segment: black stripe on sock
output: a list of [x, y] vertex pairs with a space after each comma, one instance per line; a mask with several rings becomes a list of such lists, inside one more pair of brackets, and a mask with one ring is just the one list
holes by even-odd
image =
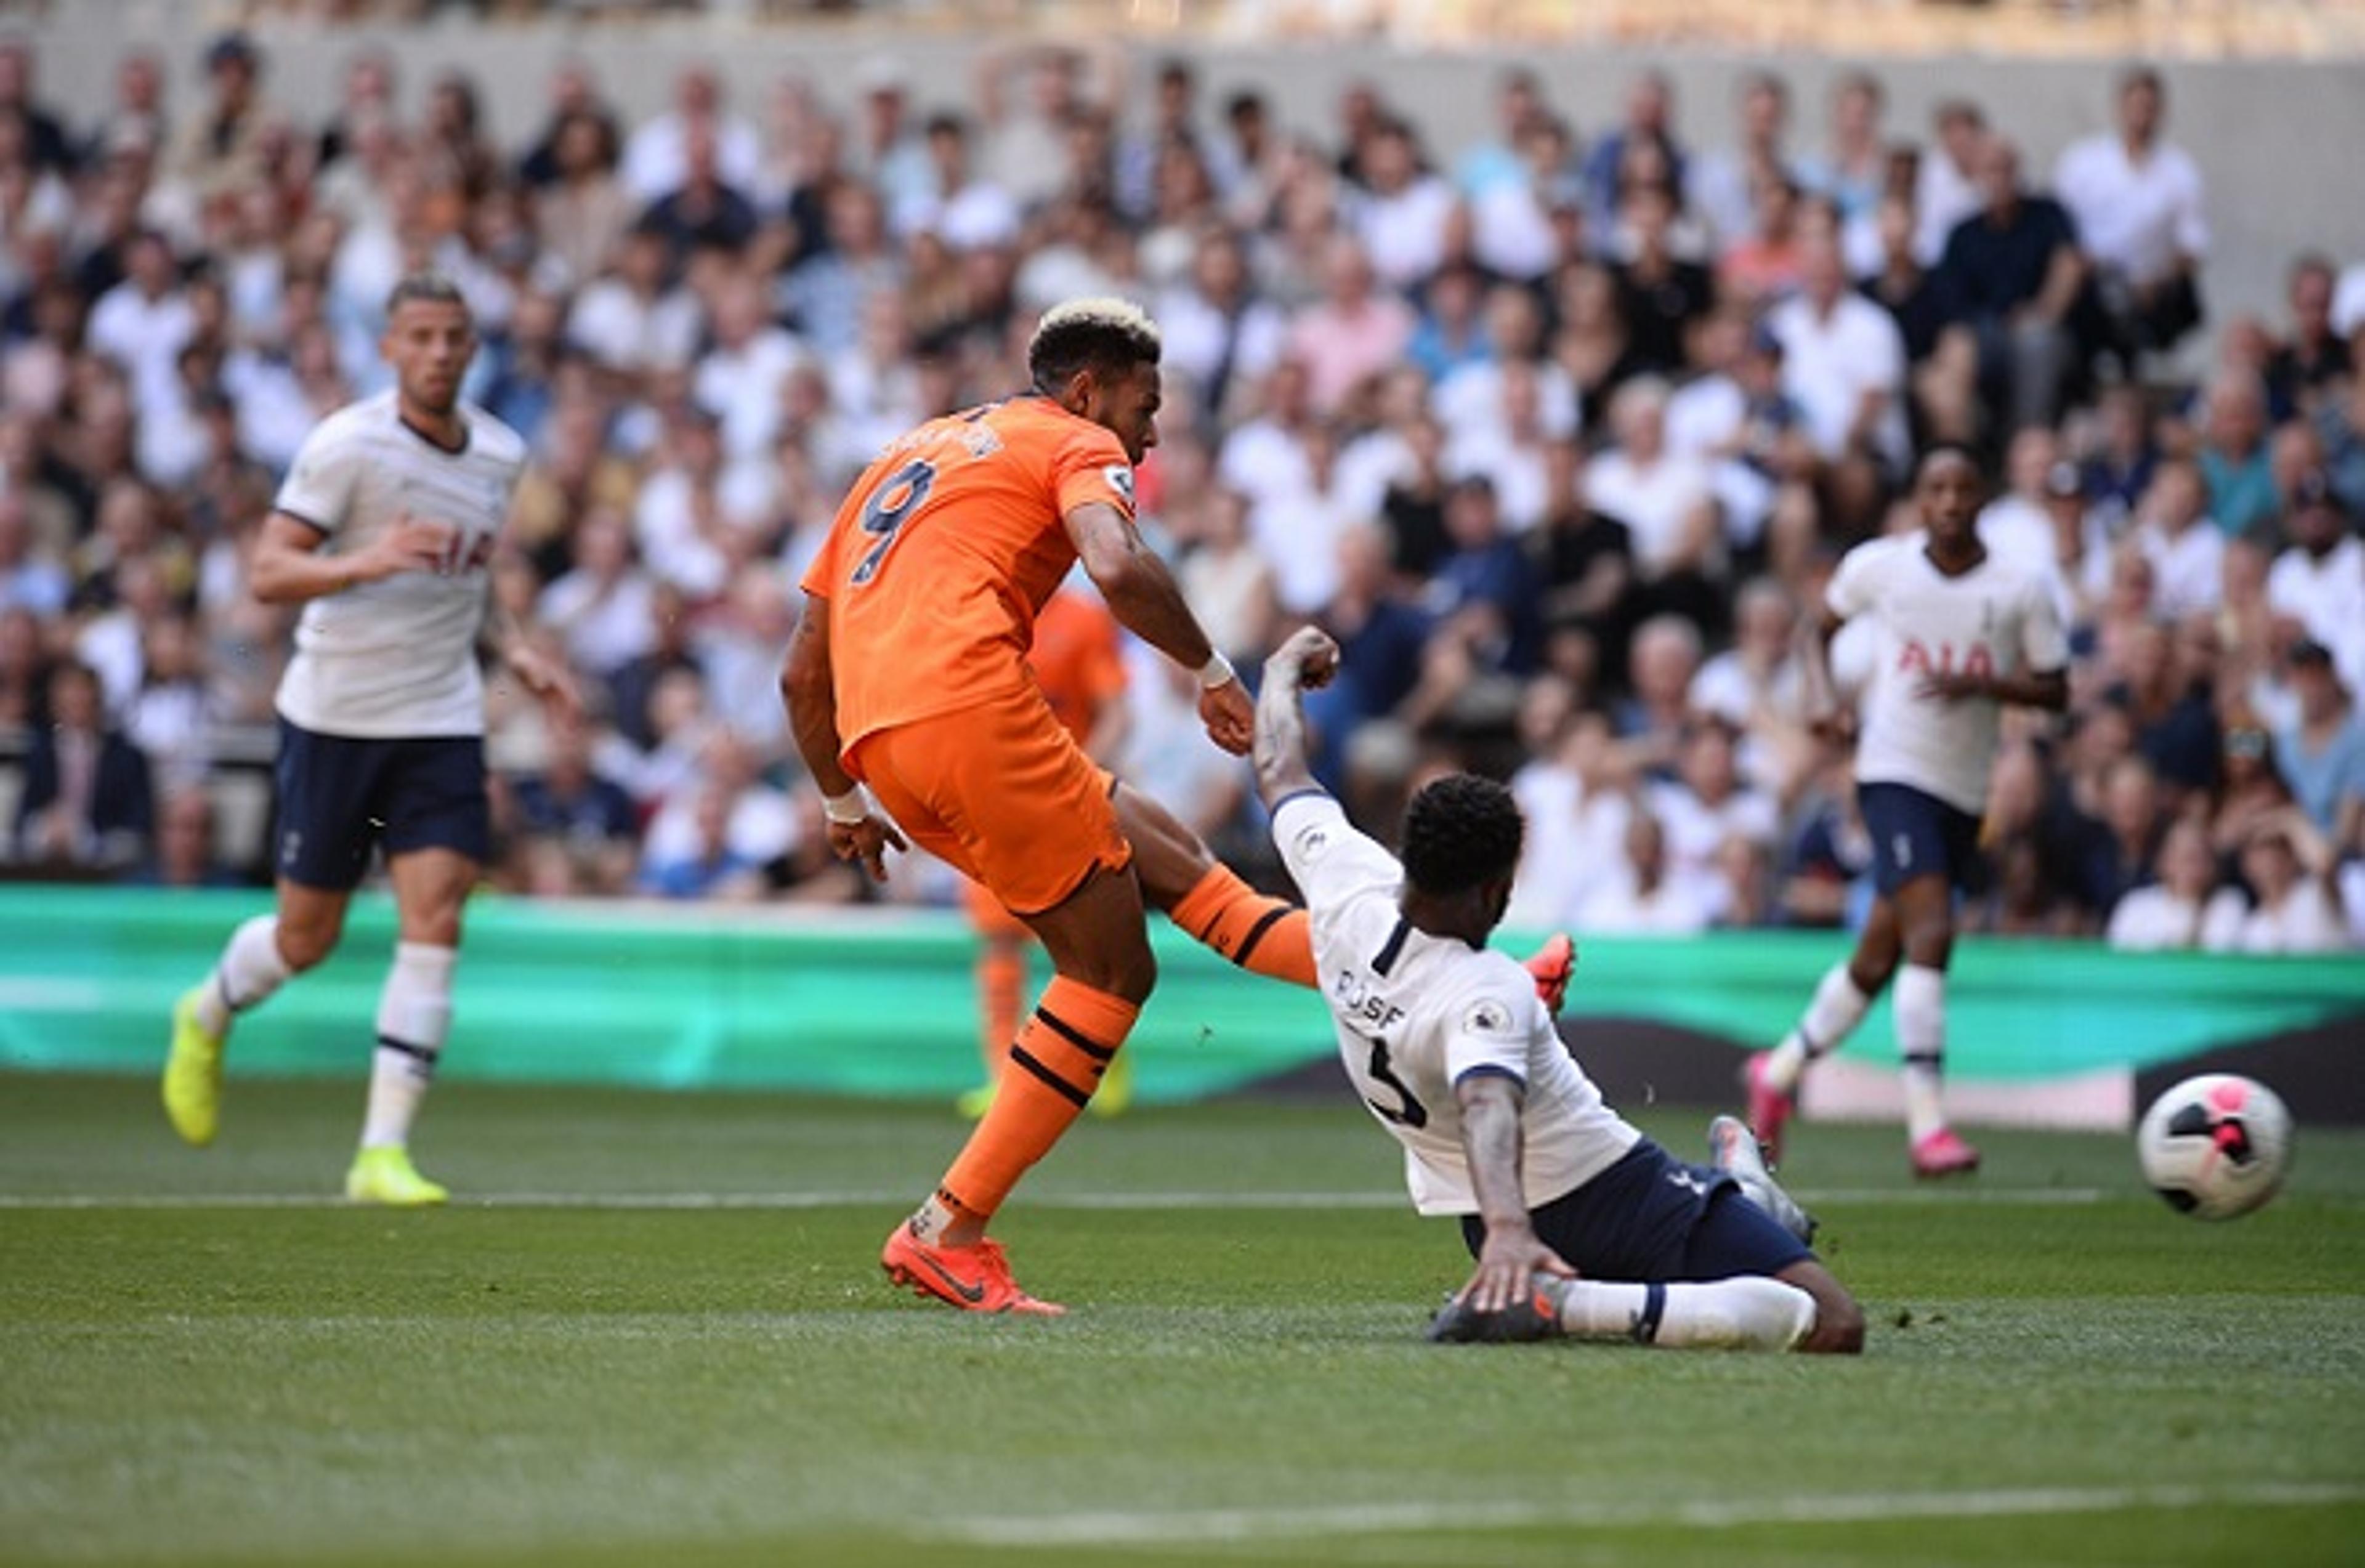
[[1642, 1311], [1635, 1320], [1631, 1332], [1634, 1341], [1641, 1344], [1653, 1343], [1660, 1327], [1665, 1306], [1666, 1288], [1663, 1283], [1652, 1282], [1645, 1285], [1645, 1302]]
[[1802, 1023], [1797, 1027], [1796, 1032], [1809, 1058], [1817, 1058], [1825, 1052], [1827, 1047], [1816, 1039]]
[[1901, 1065], [1923, 1067], [1935, 1070], [1942, 1067], [1944, 1058], [1943, 1051], [1900, 1053]]
[[1077, 1088], [1057, 1074], [1022, 1047], [1013, 1045], [1009, 1054], [1011, 1061], [1081, 1108], [1088, 1104], [1090, 1098], [1089, 1092]]
[[1291, 913], [1291, 906], [1277, 901], [1274, 905], [1253, 925], [1229, 958], [1236, 966], [1246, 969], [1250, 956], [1272, 926]]
[[1116, 1047], [1100, 1045], [1045, 1008], [1038, 1006], [1035, 1014], [1036, 1019], [1078, 1049], [1097, 1061], [1104, 1064], [1113, 1060], [1116, 1054]]
[[1372, 969], [1379, 975], [1386, 977], [1398, 958], [1411, 930], [1408, 922], [1400, 917], [1379, 954], [1373, 960]]
[[382, 1048], [392, 1050], [410, 1058], [427, 1070], [432, 1070], [437, 1062], [439, 1052], [381, 1034], [376, 1036], [376, 1043]]
[[225, 974], [219, 967], [213, 976], [218, 992], [227, 1012], [234, 1014], [240, 1010], [240, 1005], [230, 992]]

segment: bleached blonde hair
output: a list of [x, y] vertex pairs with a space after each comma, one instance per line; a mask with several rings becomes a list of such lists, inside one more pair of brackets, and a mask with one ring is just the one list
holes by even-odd
[[1083, 368], [1123, 370], [1139, 363], [1159, 364], [1163, 344], [1158, 327], [1144, 309], [1132, 302], [1111, 296], [1065, 300], [1043, 313], [1026, 349], [1029, 375], [1037, 389], [1049, 391]]

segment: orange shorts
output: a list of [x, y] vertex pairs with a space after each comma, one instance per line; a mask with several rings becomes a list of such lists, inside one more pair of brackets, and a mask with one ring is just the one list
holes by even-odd
[[975, 931], [983, 938], [1007, 935], [1026, 936], [1031, 934], [1025, 923], [1008, 910], [996, 896], [978, 881], [965, 879], [962, 884], [962, 905]]
[[1070, 895], [1096, 868], [1123, 869], [1133, 857], [1112, 805], [1110, 776], [1089, 759], [1031, 686], [982, 704], [875, 732], [854, 745], [846, 760], [908, 837], [987, 888], [1011, 912], [1024, 916], [1048, 909]]

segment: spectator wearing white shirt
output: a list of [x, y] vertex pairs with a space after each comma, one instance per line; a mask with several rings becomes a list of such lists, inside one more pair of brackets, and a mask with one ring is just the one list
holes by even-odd
[[[1590, 711], [1573, 717], [1548, 750], [1519, 769], [1508, 783], [1528, 825], [1508, 920], [1517, 924], [1550, 927], [1574, 924], [1598, 890], [1620, 875], [1624, 857], [1623, 845], [1634, 801], [1618, 778], [1615, 740], [1606, 715]], [[1547, 682], [1538, 681], [1530, 691], [1553, 689]], [[1530, 711], [1522, 703], [1522, 728], [1527, 727]]]
[[1631, 533], [1638, 571], [1649, 583], [1684, 577], [1702, 578], [1721, 571], [1724, 545], [1718, 528], [1718, 510], [1704, 465], [1667, 451], [1664, 438], [1668, 391], [1664, 382], [1645, 376], [1626, 384], [1610, 402], [1609, 422], [1617, 442], [1588, 465], [1586, 490], [1589, 505], [1625, 524]]
[[907, 241], [923, 232], [934, 233], [955, 252], [1010, 244], [1017, 239], [1023, 216], [1017, 200], [1002, 185], [972, 173], [968, 124], [958, 115], [939, 114], [928, 121], [925, 142], [933, 171], [930, 185], [892, 210], [892, 225], [897, 234]]
[[1771, 310], [1767, 323], [1784, 348], [1783, 386], [1806, 413], [1808, 432], [1827, 464], [1860, 454], [1872, 455], [1891, 474], [1902, 473], [1910, 458], [1904, 407], [1906, 356], [1902, 336], [1889, 311], [1851, 289], [1835, 232], [1810, 232], [1800, 244], [1801, 292]]
[[2311, 473], [2296, 485], [2285, 531], [2293, 543], [2276, 557], [2266, 579], [2267, 603], [2275, 613], [2296, 618], [2312, 639], [2333, 651], [2335, 666], [2350, 689], [2365, 691], [2365, 545], [2349, 531], [2340, 499], [2321, 473]]
[[1217, 463], [1218, 478], [1248, 498], [1253, 510], [1276, 496], [1304, 489], [1307, 482], [1306, 442], [1315, 425], [1310, 395], [1310, 376], [1303, 362], [1284, 355], [1263, 379], [1256, 415], [1234, 426], [1222, 443]]
[[2177, 622], [2196, 611], [2215, 611], [2221, 600], [2225, 535], [2206, 516], [2207, 489], [2198, 469], [2187, 460], [2174, 459], [2161, 463], [2138, 508], [2133, 536], [2136, 546], [2151, 560], [2155, 574], [2153, 610], [2160, 618]]
[[1200, 412], [1218, 419], [1237, 398], [1236, 388], [1261, 383], [1282, 356], [1287, 338], [1287, 320], [1276, 306], [1256, 296], [1240, 239], [1228, 228], [1212, 227], [1201, 237], [1194, 254], [1189, 284], [1167, 291], [1156, 311], [1163, 343], [1162, 366], [1187, 377], [1198, 398]]
[[677, 82], [676, 106], [642, 124], [630, 137], [624, 149], [620, 178], [628, 190], [644, 203], [654, 203], [682, 185], [689, 171], [689, 146], [694, 129], [712, 135], [717, 173], [724, 183], [740, 190], [753, 187], [761, 176], [762, 141], [753, 125], [724, 111], [723, 85], [712, 70], [696, 66], [682, 73]]
[[570, 540], [574, 567], [552, 582], [540, 596], [536, 612], [539, 622], [563, 638], [570, 659], [577, 667], [603, 679], [656, 647], [655, 582], [633, 560], [631, 524], [611, 508], [597, 506], [583, 515]]
[[1757, 577], [1745, 584], [1736, 597], [1734, 645], [1710, 658], [1692, 679], [1689, 707], [1745, 734], [1797, 728], [1804, 720], [1804, 683], [1793, 646], [1798, 610], [1788, 590], [1772, 577]]
[[2148, 67], [2139, 67], [2124, 77], [2118, 94], [2118, 132], [2080, 140], [2065, 151], [2056, 169], [2055, 192], [2074, 220], [2081, 245], [2094, 262], [2098, 298], [2112, 325], [2114, 348], [2124, 356], [2169, 349], [2202, 320], [2197, 273], [2209, 246], [2201, 173], [2190, 156], [2160, 137], [2165, 98], [2159, 75]]
[[1548, 433], [1559, 438], [1575, 433], [1579, 424], [1578, 397], [1568, 373], [1545, 355], [1544, 319], [1541, 307], [1532, 290], [1513, 285], [1500, 285], [1489, 292], [1484, 312], [1485, 352], [1479, 358], [1451, 370], [1430, 394], [1431, 409], [1457, 441], [1498, 424], [1503, 417], [1502, 381], [1506, 365], [1521, 362], [1533, 367], [1541, 403], [1539, 411]]
[[636, 379], [688, 365], [696, 351], [702, 323], [698, 301], [685, 291], [667, 286], [668, 249], [664, 235], [642, 226], [625, 236], [613, 274], [590, 284], [577, 295], [568, 322], [568, 335], [605, 369]]
[[1306, 430], [1302, 445], [1306, 466], [1300, 486], [1269, 494], [1252, 507], [1249, 529], [1259, 551], [1272, 568], [1277, 594], [1283, 608], [1293, 615], [1316, 616], [1328, 604], [1339, 583], [1339, 541], [1349, 526], [1365, 520], [1339, 479], [1339, 433], [1328, 425], [1317, 423]]
[[1662, 825], [1647, 808], [1633, 809], [1624, 834], [1623, 861], [1616, 873], [1585, 901], [1574, 923], [1580, 932], [1689, 936], [1705, 931], [1713, 924], [1714, 913], [1698, 899], [1694, 884], [1667, 877], [1665, 833]]
[[697, 362], [693, 385], [697, 402], [720, 419], [724, 449], [734, 459], [767, 454], [781, 432], [784, 385], [790, 373], [806, 361], [805, 350], [796, 338], [771, 319], [766, 292], [754, 274], [740, 271], [719, 287], [713, 298], [713, 343]]
[[2204, 916], [2202, 945], [2210, 951], [2263, 955], [2327, 953], [2346, 947], [2347, 933], [2332, 877], [2335, 869], [2330, 846], [2296, 808], [2261, 819], [2247, 834], [2240, 856], [2241, 877], [2249, 892], [2229, 886], [2212, 898]]
[[1453, 479], [1483, 475], [1494, 486], [1506, 532], [1517, 536], [1531, 532], [1543, 519], [1549, 500], [1548, 450], [1554, 443], [1543, 418], [1540, 371], [1530, 363], [1513, 361], [1500, 366], [1501, 419], [1472, 430], [1454, 441], [1446, 456], [1445, 467]]
[[180, 281], [172, 245], [161, 233], [141, 232], [129, 246], [127, 277], [97, 300], [91, 312], [86, 334], [90, 346], [115, 360], [129, 375], [136, 407], [143, 418], [153, 417], [175, 405], [179, 397], [178, 355], [197, 331], [197, 314]]
[[2205, 827], [2196, 820], [2183, 819], [2169, 828], [2158, 855], [2159, 881], [2127, 891], [2112, 911], [2106, 934], [2109, 946], [2118, 950], [2148, 951], [2199, 948], [2210, 899], [2217, 881], [2215, 858], [2211, 850]]
[[1711, 922], [1728, 916], [1733, 891], [1722, 864], [1729, 841], [1736, 837], [1761, 851], [1770, 851], [1779, 826], [1779, 810], [1772, 796], [1742, 783], [1734, 735], [1724, 725], [1711, 722], [1694, 724], [1678, 750], [1676, 780], [1650, 786], [1644, 798], [1664, 830], [1666, 879], [1684, 885], [1687, 898], [1708, 911]]
[[1448, 225], [1458, 202], [1450, 184], [1422, 169], [1410, 128], [1402, 120], [1387, 119], [1366, 143], [1361, 171], [1366, 189], [1353, 208], [1353, 223], [1379, 278], [1394, 288], [1412, 290], [1436, 272], [1444, 256]]

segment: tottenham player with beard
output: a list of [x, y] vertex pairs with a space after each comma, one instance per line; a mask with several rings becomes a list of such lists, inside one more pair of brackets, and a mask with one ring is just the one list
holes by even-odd
[[277, 694], [281, 737], [277, 771], [276, 912], [238, 926], [214, 971], [178, 1002], [162, 1092], [172, 1125], [186, 1142], [205, 1147], [218, 1133], [223, 1052], [232, 1020], [330, 955], [339, 941], [351, 896], [381, 844], [398, 914], [399, 937], [380, 1003], [364, 1127], [345, 1191], [356, 1202], [411, 1206], [445, 1201], [446, 1190], [419, 1174], [407, 1151], [409, 1131], [449, 1031], [462, 907], [489, 850], [479, 636], [488, 633], [510, 674], [565, 719], [578, 707], [568, 673], [530, 647], [497, 611], [488, 629], [489, 564], [527, 454], [517, 433], [457, 395], [476, 342], [469, 309], [454, 284], [436, 274], [411, 274], [392, 290], [380, 347], [398, 385], [331, 415], [303, 442], [265, 523], [250, 567], [251, 588], [264, 602], [303, 604], [296, 651]]
[[1954, 933], [1953, 898], [1978, 878], [1978, 835], [1999, 740], [2000, 709], [2006, 704], [2059, 711], [2066, 707], [2068, 644], [2052, 594], [2040, 575], [1989, 554], [1975, 526], [1983, 491], [1977, 465], [1964, 448], [1941, 444], [1922, 456], [1913, 491], [1922, 530], [1859, 545], [1844, 558], [1828, 589], [1820, 629], [1804, 662], [1818, 733], [1836, 736], [1841, 717], [1827, 661], [1831, 641], [1848, 620], [1873, 616], [1879, 636], [1855, 756], [1859, 806], [1872, 846], [1877, 899], [1851, 958], [1826, 972], [1799, 1025], [1772, 1051], [1752, 1058], [1747, 1075], [1751, 1126], [1777, 1159], [1804, 1070], [1848, 1036], [1890, 978], [1911, 1166], [1918, 1176], [1939, 1177], [1976, 1170], [1979, 1154], [1946, 1125], [1942, 1105], [1945, 977]]
[[1508, 906], [1524, 825], [1509, 791], [1489, 780], [1460, 774], [1427, 785], [1406, 811], [1403, 863], [1353, 827], [1307, 768], [1301, 691], [1335, 673], [1339, 648], [1324, 633], [1299, 631], [1266, 664], [1253, 743], [1258, 778], [1283, 857], [1307, 902], [1317, 973], [1349, 1076], [1369, 1110], [1404, 1146], [1410, 1194], [1421, 1214], [1458, 1215], [1476, 1270], [1429, 1330], [1438, 1339], [1619, 1338], [1662, 1346], [1853, 1352], [1862, 1348], [1863, 1314], [1805, 1243], [1810, 1226], [1767, 1174], [1745, 1127], [1730, 1116], [1711, 1124], [1712, 1167], [1679, 1163], [1608, 1107], [1563, 1044], [1528, 972], [1485, 945]]

